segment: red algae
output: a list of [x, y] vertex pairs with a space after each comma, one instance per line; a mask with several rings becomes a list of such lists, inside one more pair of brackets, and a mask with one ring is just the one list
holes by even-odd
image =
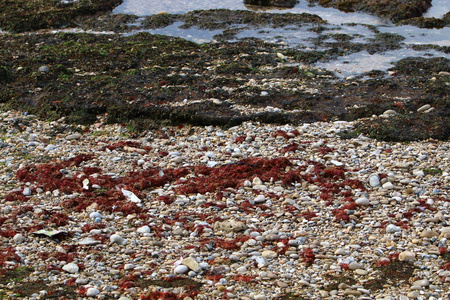
[[303, 261], [307, 266], [311, 266], [314, 262], [316, 257], [313, 251], [313, 249], [307, 248], [305, 249], [303, 249], [300, 256], [302, 257]]
[[22, 260], [21, 259], [17, 254], [14, 248], [12, 247], [0, 247], [0, 266], [4, 268], [7, 266], [6, 262], [9, 261], [14, 261], [19, 262]]

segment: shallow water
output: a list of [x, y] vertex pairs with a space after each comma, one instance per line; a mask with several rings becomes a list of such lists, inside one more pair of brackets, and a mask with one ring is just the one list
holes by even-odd
[[[334, 34], [339, 33], [351, 35], [354, 43], [367, 43], [369, 39], [374, 38], [374, 32], [367, 25], [376, 26], [376, 29], [383, 33], [392, 33], [404, 36], [403, 49], [374, 54], [370, 54], [364, 51], [346, 56], [330, 62], [317, 64], [316, 65], [330, 70], [341, 76], [356, 75], [373, 69], [386, 70], [391, 67], [391, 63], [406, 57], [413, 56], [417, 57], [440, 56], [450, 59], [450, 55], [436, 51], [416, 51], [411, 49], [411, 45], [425, 45], [429, 44], [443, 46], [450, 46], [450, 28], [436, 29], [422, 29], [412, 26], [395, 26], [390, 22], [379, 18], [375, 16], [362, 13], [347, 13], [331, 8], [325, 8], [318, 6], [308, 6], [307, 1], [301, 1], [292, 9], [272, 9], [263, 11], [271, 13], [308, 13], [317, 15], [328, 22], [326, 29], [322, 34]], [[244, 5], [242, 0], [179, 0], [175, 1], [145, 0], [125, 0], [122, 5], [116, 8], [113, 13], [121, 13], [134, 14], [140, 16], [146, 16], [162, 12], [182, 14], [194, 10], [204, 10], [220, 8], [234, 10], [250, 10]], [[306, 30], [313, 25], [306, 25], [299, 28], [295, 27], [273, 28], [252, 28], [241, 31], [236, 35], [236, 39], [255, 37], [266, 41], [285, 44], [290, 47], [298, 47], [305, 50], [325, 50], [312, 44], [312, 39], [319, 37], [316, 32]], [[182, 29], [178, 27], [183, 23], [176, 23], [161, 29], [145, 30], [151, 33], [181, 37], [199, 43], [203, 43], [213, 41], [216, 34], [221, 34], [221, 30]], [[433, 5], [425, 16], [430, 17], [441, 17], [450, 9], [449, 0], [434, 0]]]

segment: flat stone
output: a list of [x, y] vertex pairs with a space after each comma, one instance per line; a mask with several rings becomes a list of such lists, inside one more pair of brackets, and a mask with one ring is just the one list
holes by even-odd
[[425, 230], [421, 232], [420, 237], [425, 238], [431, 238], [439, 235], [439, 233], [433, 230]]
[[363, 269], [358, 269], [354, 270], [354, 273], [359, 275], [363, 275], [362, 276], [369, 274], [367, 273], [369, 272]]
[[422, 113], [420, 112], [424, 112], [432, 107], [431, 106], [430, 104], [425, 104], [427, 105], [424, 105], [417, 109], [417, 112]]
[[92, 238], [86, 238], [81, 240], [77, 243], [80, 245], [92, 245], [99, 244], [102, 242], [97, 240], [96, 240]]
[[194, 271], [194, 272], [198, 272], [202, 269], [199, 264], [194, 258], [189, 257], [182, 260], [182, 264], [186, 266], [190, 269]]
[[214, 223], [213, 228], [216, 233], [216, 231], [229, 232], [240, 232], [245, 230], [248, 228], [246, 224], [245, 223], [241, 221], [229, 220], [230, 221], [216, 222]]

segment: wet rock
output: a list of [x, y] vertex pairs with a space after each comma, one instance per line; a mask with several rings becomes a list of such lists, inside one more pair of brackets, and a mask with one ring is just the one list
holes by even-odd
[[296, 0], [244, 0], [244, 3], [250, 5], [268, 6], [283, 7], [291, 8], [295, 6], [298, 1]]

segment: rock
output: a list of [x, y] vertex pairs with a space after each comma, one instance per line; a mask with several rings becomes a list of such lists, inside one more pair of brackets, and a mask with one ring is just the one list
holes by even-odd
[[380, 184], [380, 178], [377, 174], [374, 174], [370, 175], [368, 180], [370, 185], [370, 186], [375, 187], [379, 186]]
[[426, 287], [430, 285], [430, 283], [428, 279], [420, 279], [422, 280], [417, 280], [413, 282], [412, 286]]
[[131, 263], [128, 263], [124, 265], [124, 270], [131, 270], [135, 269], [135, 265]]
[[150, 233], [151, 231], [150, 227], [146, 225], [144, 226], [143, 226], [137, 229], [137, 232], [140, 233]]
[[202, 269], [199, 264], [194, 258], [189, 257], [182, 260], [182, 265], [188, 266], [187, 267], [195, 272], [199, 272]]
[[91, 212], [89, 216], [91, 219], [102, 218], [102, 215], [100, 213], [96, 212]]
[[121, 245], [125, 245], [127, 243], [126, 239], [122, 238], [121, 236], [117, 234], [114, 234], [110, 236], [110, 239], [111, 243]]
[[71, 274], [74, 274], [79, 272], [79, 268], [77, 264], [73, 263], [69, 263], [65, 265], [61, 268], [65, 271]]
[[291, 8], [295, 6], [297, 2], [297, 0], [244, 0], [244, 4], [253, 5], [263, 6], [267, 6], [284, 7]]
[[25, 237], [22, 234], [18, 233], [14, 235], [13, 240], [15, 243], [19, 244], [25, 241]]
[[363, 269], [358, 269], [354, 270], [354, 272], [355, 274], [363, 276], [368, 274], [368, 271], [367, 271]]
[[269, 250], [264, 250], [261, 254], [263, 257], [269, 259], [277, 257], [277, 253], [275, 251]]
[[188, 272], [189, 268], [187, 266], [183, 265], [177, 265], [179, 266], [175, 267], [174, 272], [176, 274], [184, 274]]
[[394, 185], [390, 182], [387, 182], [383, 184], [382, 187], [384, 189], [389, 190], [394, 189]]
[[354, 261], [350, 263], [348, 267], [349, 267], [350, 270], [363, 269], [363, 266], [360, 264]]
[[435, 236], [436, 236], [440, 235], [435, 231], [431, 230], [425, 230], [421, 232], [420, 237], [425, 238], [431, 238]]
[[415, 253], [411, 251], [404, 251], [400, 253], [398, 258], [400, 262], [401, 261], [414, 261], [415, 259]]
[[30, 196], [32, 193], [31, 189], [29, 187], [25, 187], [22, 193], [24, 196]]
[[86, 290], [86, 296], [89, 297], [95, 297], [100, 294], [100, 291], [96, 288], [91, 287]]
[[420, 112], [424, 112], [432, 107], [430, 106], [432, 105], [427, 104], [425, 105], [424, 105], [417, 109], [417, 112], [422, 113]]
[[264, 195], [257, 195], [259, 196], [255, 197], [254, 202], [258, 204], [263, 203], [267, 200], [266, 199]]
[[363, 198], [357, 198], [359, 199], [355, 200], [355, 203], [359, 205], [366, 206], [370, 204], [370, 200], [365, 197], [361, 197]]
[[44, 73], [48, 73], [49, 71], [49, 67], [45, 65], [43, 66], [42, 66], [38, 68], [38, 72], [44, 74]]
[[382, 114], [385, 116], [392, 116], [397, 114], [397, 112], [393, 110], [387, 110]]
[[270, 233], [266, 235], [265, 238], [266, 240], [271, 241], [275, 241], [280, 239], [280, 236], [278, 234]]
[[397, 226], [393, 224], [390, 224], [386, 226], [386, 233], [393, 233], [400, 232], [402, 230], [401, 227]]
[[450, 239], [450, 227], [444, 227], [440, 229], [441, 233], [440, 232], [440, 237], [443, 238]]
[[71, 134], [67, 136], [66, 135], [66, 140], [75, 140], [80, 138], [83, 136], [79, 133], [73, 133], [75, 134]]
[[230, 221], [216, 222], [214, 223], [213, 227], [214, 231], [231, 232], [240, 232], [245, 230], [248, 228], [246, 224], [244, 222], [232, 220], [228, 220]]
[[102, 242], [97, 240], [96, 240], [92, 238], [86, 238], [81, 240], [77, 243], [80, 245], [92, 245], [99, 244]]
[[247, 268], [244, 266], [242, 266], [238, 268], [235, 270], [239, 273], [243, 273], [247, 272]]

